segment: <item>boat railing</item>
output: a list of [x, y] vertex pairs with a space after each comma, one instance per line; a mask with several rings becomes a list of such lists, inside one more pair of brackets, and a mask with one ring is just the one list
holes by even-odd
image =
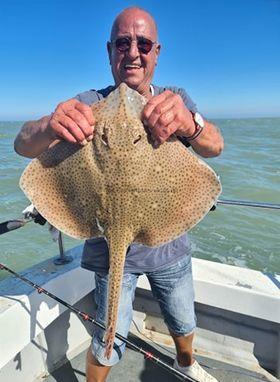
[[[41, 225], [45, 225], [46, 221], [39, 213], [36, 209], [33, 204], [32, 204], [23, 210], [23, 218], [19, 219], [10, 220], [2, 223], [0, 223], [0, 235], [13, 230], [23, 227], [27, 223], [32, 221]], [[218, 199], [215, 206], [214, 204], [211, 210], [215, 210], [217, 205], [228, 205], [249, 207], [258, 208], [270, 209], [275, 210], [280, 210], [280, 203], [255, 202], [251, 201], [242, 200], [226, 199]], [[57, 241], [59, 249], [59, 255], [54, 260], [54, 265], [61, 265], [66, 264], [74, 260], [70, 255], [65, 254], [62, 232], [51, 226], [50, 231], [54, 240]]]

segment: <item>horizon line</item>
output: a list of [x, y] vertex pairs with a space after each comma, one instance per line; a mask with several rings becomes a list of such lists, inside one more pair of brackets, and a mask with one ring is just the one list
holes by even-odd
[[[276, 118], [280, 118], [280, 114], [278, 115], [273, 115], [253, 116], [209, 116], [205, 117], [205, 119], [210, 120], [214, 120], [233, 119], [257, 119]], [[7, 118], [1, 119], [1, 116], [0, 118], [0, 122], [25, 122], [40, 119], [40, 116], [38, 119], [37, 117], [22, 119], [5, 119]]]

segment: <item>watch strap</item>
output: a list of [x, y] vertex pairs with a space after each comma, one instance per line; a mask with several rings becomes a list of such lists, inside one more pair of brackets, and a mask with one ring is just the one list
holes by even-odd
[[196, 123], [195, 124], [195, 132], [190, 136], [186, 136], [185, 138], [189, 141], [196, 139], [201, 133], [203, 129], [204, 128]]

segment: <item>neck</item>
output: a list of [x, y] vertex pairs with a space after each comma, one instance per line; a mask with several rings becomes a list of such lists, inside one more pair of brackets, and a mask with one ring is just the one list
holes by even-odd
[[147, 100], [151, 99], [154, 94], [153, 93], [153, 88], [150, 84], [146, 86], [145, 87], [136, 89], [139, 93], [140, 94], [146, 98]]

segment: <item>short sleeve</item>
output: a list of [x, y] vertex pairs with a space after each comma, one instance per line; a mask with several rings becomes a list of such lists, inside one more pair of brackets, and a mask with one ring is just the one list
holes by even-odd
[[92, 89], [88, 91], [81, 93], [78, 94], [73, 98], [88, 105], [92, 105], [92, 104], [97, 102], [104, 98], [105, 98], [116, 88], [113, 86], [109, 86], [103, 89], [97, 90]]
[[74, 97], [73, 98], [79, 101], [88, 105], [90, 105], [99, 101], [102, 97], [100, 97], [98, 92], [94, 90], [91, 90], [78, 94]]

